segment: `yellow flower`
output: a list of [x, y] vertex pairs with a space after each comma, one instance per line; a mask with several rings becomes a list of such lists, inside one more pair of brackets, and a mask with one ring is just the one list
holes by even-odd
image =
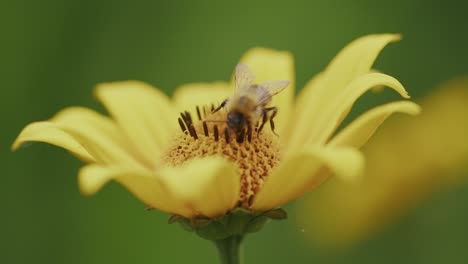
[[275, 119], [277, 138], [268, 127], [258, 134], [254, 132], [251, 140], [240, 140], [224, 133], [224, 123], [208, 122], [206, 127], [197, 119], [212, 120], [226, 120], [226, 111], [213, 114], [203, 106], [218, 103], [233, 95], [233, 82], [187, 84], [176, 90], [172, 101], [158, 90], [144, 83], [134, 81], [100, 84], [94, 92], [110, 113], [110, 118], [88, 109], [75, 107], [64, 109], [48, 121], [32, 123], [25, 127], [13, 144], [13, 150], [30, 141], [42, 141], [64, 148], [88, 164], [79, 171], [79, 184], [83, 194], [93, 194], [112, 179], [119, 182], [147, 205], [169, 213], [187, 218], [214, 218], [222, 216], [238, 207], [255, 212], [267, 211], [278, 207], [312, 189], [332, 174], [347, 180], [354, 179], [362, 173], [364, 159], [358, 148], [362, 146], [386, 118], [394, 112], [416, 114], [420, 110], [417, 105], [408, 101], [401, 101], [379, 106], [362, 115], [339, 133], [334, 132], [360, 96], [371, 88], [382, 85], [392, 88], [405, 98], [409, 97], [403, 86], [393, 77], [370, 70], [372, 65], [381, 50], [389, 43], [400, 39], [399, 35], [384, 34], [365, 36], [351, 43], [338, 54], [324, 71], [311, 80], [294, 101], [294, 63], [291, 53], [255, 47], [242, 57], [241, 62], [249, 66], [257, 77], [256, 82], [271, 80], [289, 80], [291, 85], [274, 98], [272, 105], [277, 106], [279, 111]]
[[425, 111], [416, 118], [399, 117], [388, 122], [366, 145], [363, 151], [366, 157], [366, 170], [364, 179], [357, 184], [346, 185], [336, 181], [327, 182], [322, 188], [300, 203], [301, 223], [315, 241], [324, 246], [346, 246], [353, 242], [368, 238], [372, 234], [394, 221], [424, 200], [430, 195], [461, 182], [464, 172], [468, 171], [468, 142], [466, 138], [468, 131], [468, 78], [451, 81], [443, 85], [420, 103]]

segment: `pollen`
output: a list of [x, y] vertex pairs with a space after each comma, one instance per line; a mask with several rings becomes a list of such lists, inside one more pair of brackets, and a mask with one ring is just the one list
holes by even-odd
[[221, 110], [215, 113], [211, 113], [214, 106], [210, 107], [196, 108], [197, 119], [195, 121], [189, 112], [183, 112], [178, 120], [180, 126], [181, 132], [174, 136], [173, 142], [166, 151], [162, 158], [162, 164], [169, 166], [179, 166], [192, 159], [198, 157], [220, 155], [233, 162], [237, 165], [241, 180], [241, 189], [239, 199], [239, 206], [246, 208], [250, 206], [256, 193], [261, 189], [266, 178], [271, 172], [273, 168], [277, 166], [280, 160], [280, 155], [278, 137], [265, 128], [259, 134], [256, 128], [237, 134], [228, 129], [226, 121], [227, 111]]

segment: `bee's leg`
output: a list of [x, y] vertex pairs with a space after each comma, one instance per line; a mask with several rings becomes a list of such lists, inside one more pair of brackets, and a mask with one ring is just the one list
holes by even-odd
[[272, 113], [270, 117], [269, 116], [270, 126], [272, 131], [276, 136], [280, 136], [275, 132], [275, 127], [273, 119], [276, 115], [278, 111], [277, 107], [272, 107], [268, 110], [270, 111], [270, 109]]
[[247, 138], [249, 142], [251, 142], [252, 136], [252, 125], [249, 121], [248, 123], [247, 134]]
[[257, 134], [259, 134], [262, 130], [265, 124], [268, 120], [267, 109], [263, 109], [262, 116], [262, 122], [260, 126], [257, 131]]
[[226, 100], [225, 100], [216, 108], [212, 110], [212, 113], [214, 113], [218, 111], [225, 106], [228, 100], [227, 98]]
[[[258, 134], [263, 128], [263, 127], [266, 123], [268, 121], [270, 122], [270, 126], [273, 133], [277, 136], [279, 135], [274, 131], [275, 129], [275, 125], [273, 119], [276, 115], [278, 111], [277, 107], [268, 107], [270, 108], [265, 108], [263, 109], [262, 118], [262, 123], [258, 131]], [[268, 112], [270, 112], [271, 111], [272, 113], [269, 118], [268, 116]]]
[[236, 141], [239, 143], [243, 143], [245, 138], [246, 132], [244, 127], [240, 132], [240, 133], [237, 134]]

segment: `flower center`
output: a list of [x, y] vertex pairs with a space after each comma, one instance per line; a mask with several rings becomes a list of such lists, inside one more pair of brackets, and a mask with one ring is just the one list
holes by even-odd
[[[241, 132], [235, 132], [227, 127], [227, 113], [223, 109], [213, 114], [208, 108], [203, 107], [201, 112], [197, 106], [197, 114], [198, 120], [194, 121], [190, 113], [186, 112], [182, 113], [178, 121], [182, 131], [176, 135], [171, 146], [167, 150], [163, 158], [162, 162], [167, 165], [172, 166], [180, 166], [191, 159], [196, 157], [220, 155], [237, 164], [241, 178], [241, 189], [239, 199], [239, 207], [248, 208], [251, 204], [252, 200], [255, 195], [261, 188], [265, 179], [274, 167], [279, 163], [280, 155], [278, 138], [265, 128], [258, 134], [256, 128], [248, 132], [246, 128]], [[254, 124], [257, 128], [259, 124]]]

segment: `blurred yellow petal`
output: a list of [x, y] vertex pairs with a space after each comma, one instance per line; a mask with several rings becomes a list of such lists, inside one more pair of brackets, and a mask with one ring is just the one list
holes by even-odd
[[312, 234], [311, 238], [320, 244], [328, 246], [343, 246], [368, 237], [394, 221], [434, 193], [459, 183], [468, 168], [468, 142], [465, 137], [468, 133], [468, 78], [447, 82], [437, 91], [421, 102], [422, 114], [416, 117], [398, 116], [386, 122], [366, 145], [364, 151], [367, 160], [366, 175], [361, 183], [348, 185], [338, 181], [327, 182], [320, 190], [303, 201], [300, 209], [303, 214], [301, 224]]
[[248, 66], [256, 76], [256, 83], [260, 83], [265, 81], [282, 80], [286, 80], [290, 81], [289, 86], [283, 91], [273, 97], [272, 105], [277, 106], [279, 110], [276, 118], [275, 119], [277, 126], [276, 130], [280, 136], [283, 132], [292, 110], [294, 94], [295, 94], [295, 79], [294, 58], [288, 51], [280, 51], [264, 48], [254, 48], [247, 51], [241, 59], [240, 61]]
[[364, 160], [361, 153], [357, 150], [352, 148], [316, 148], [314, 149], [305, 149], [289, 157], [280, 164], [266, 180], [262, 188], [257, 194], [251, 207], [255, 210], [266, 210], [277, 207], [291, 200], [296, 198], [309, 191], [323, 181], [328, 175], [333, 174], [346, 180], [353, 180], [362, 175]]
[[368, 35], [360, 38], [350, 43], [333, 59], [325, 70], [319, 76], [308, 82], [300, 93], [297, 100], [300, 102], [297, 106], [294, 117], [296, 122], [290, 126], [293, 131], [289, 142], [290, 148], [298, 147], [310, 140], [319, 140], [329, 136], [329, 129], [322, 133], [322, 128], [324, 121], [324, 114], [333, 111], [337, 98], [342, 97], [346, 87], [356, 78], [366, 73], [370, 72], [373, 64], [378, 55], [385, 46], [391, 42], [399, 40], [402, 36], [394, 34], [379, 34], [377, 35]]
[[234, 164], [220, 157], [206, 157], [204, 158], [196, 158], [179, 167], [167, 167], [160, 170], [159, 173], [163, 178], [168, 188], [174, 196], [203, 217], [214, 217], [221, 216], [236, 206], [239, 198], [240, 188], [240, 177], [238, 170]]
[[391, 115], [398, 112], [413, 115], [420, 114], [420, 107], [415, 103], [407, 101], [400, 101], [379, 106], [372, 109], [360, 116], [340, 132], [329, 142], [328, 146], [346, 146], [359, 148], [364, 145], [382, 123]]
[[59, 128], [55, 124], [51, 122], [44, 121], [42, 122], [35, 122], [28, 125], [23, 129], [16, 139], [12, 146], [13, 151], [30, 142], [42, 142], [51, 144], [65, 149], [69, 151], [80, 159], [89, 162], [93, 162], [97, 159], [91, 155], [83, 146], [79, 141], [72, 136], [65, 132]]
[[123, 82], [107, 83], [98, 85], [95, 91], [96, 95], [115, 119], [122, 129], [131, 140], [138, 152], [145, 158], [147, 163], [154, 163], [159, 156], [161, 150], [168, 142], [177, 125], [177, 118], [176, 113], [172, 107], [168, 97], [158, 90], [145, 83], [136, 81], [127, 81]]
[[233, 87], [227, 82], [213, 82], [211, 83], [196, 83], [186, 84], [181, 86], [177, 88], [173, 96], [173, 99], [176, 105], [178, 111], [189, 111], [195, 114], [196, 106], [199, 106], [201, 111], [203, 106], [210, 106], [214, 104], [216, 108], [221, 102], [233, 95]]
[[104, 166], [93, 164], [82, 168], [79, 173], [79, 184], [81, 192], [87, 195], [91, 195], [97, 192], [107, 183], [111, 180], [115, 180], [125, 187], [146, 205], [169, 213], [176, 214], [188, 217], [192, 217], [194, 213], [179, 201], [175, 199], [167, 190], [159, 178], [148, 170], [143, 170], [131, 169], [117, 165]]

